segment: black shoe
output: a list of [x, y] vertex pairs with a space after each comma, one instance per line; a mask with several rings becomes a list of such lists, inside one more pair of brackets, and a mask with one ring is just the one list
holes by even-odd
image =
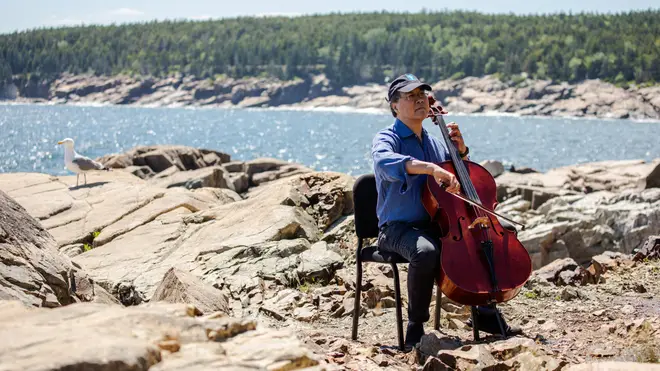
[[[505, 331], [505, 336], [514, 336], [522, 333], [522, 329], [517, 326], [509, 326], [506, 322], [499, 309], [490, 307], [478, 306], [477, 313], [478, 330], [495, 335], [502, 335], [500, 327], [497, 318], [496, 313], [499, 313], [501, 318], [503, 327]], [[473, 327], [472, 318], [471, 318], [466, 322], [469, 327]]]
[[405, 340], [405, 349], [408, 350], [414, 348], [416, 344], [420, 342], [422, 337], [424, 334], [424, 328], [422, 323], [409, 322], [407, 328]]

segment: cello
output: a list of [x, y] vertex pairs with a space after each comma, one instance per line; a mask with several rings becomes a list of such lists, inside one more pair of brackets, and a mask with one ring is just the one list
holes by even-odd
[[503, 227], [499, 218], [518, 225], [524, 226], [493, 211], [497, 204], [496, 193], [496, 184], [492, 175], [481, 165], [461, 158], [457, 149], [451, 140], [442, 115], [446, 112], [436, 103], [434, 98], [430, 96], [431, 110], [429, 114], [434, 124], [438, 125], [451, 159], [437, 164], [444, 169], [454, 174], [460, 184], [463, 195], [449, 193], [432, 177], [428, 177], [423, 190], [422, 202], [434, 225], [437, 224], [442, 244], [439, 274], [436, 281], [443, 293], [450, 299], [460, 304], [473, 306], [473, 315], [475, 310], [474, 306], [487, 305], [504, 302], [514, 298], [531, 275], [532, 267], [530, 255], [517, 237], [515, 232]]

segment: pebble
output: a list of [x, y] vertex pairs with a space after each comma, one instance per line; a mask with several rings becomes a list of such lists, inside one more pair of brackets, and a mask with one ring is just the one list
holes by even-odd
[[629, 304], [624, 306], [620, 309], [621, 313], [626, 314], [632, 314], [635, 312], [635, 308], [631, 305], [630, 306]]

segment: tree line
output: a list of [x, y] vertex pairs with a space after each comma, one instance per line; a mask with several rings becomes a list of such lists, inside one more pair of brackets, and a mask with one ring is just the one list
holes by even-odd
[[429, 81], [497, 73], [504, 76], [526, 75], [533, 78], [569, 81], [598, 78], [617, 83], [629, 82], [646, 83], [660, 82], [660, 9], [612, 14], [572, 14], [520, 15], [506, 14], [494, 15], [463, 11], [443, 12], [395, 13], [386, 12], [314, 15], [297, 17], [249, 17], [204, 21], [163, 21], [123, 25], [46, 28], [0, 35], [0, 81], [16, 76], [41, 78], [56, 76], [64, 72], [109, 75], [124, 73], [163, 77], [177, 72], [202, 78], [260, 76], [270, 76], [287, 79], [323, 72], [334, 82], [344, 85], [369, 82], [379, 83], [405, 72], [412, 72]]

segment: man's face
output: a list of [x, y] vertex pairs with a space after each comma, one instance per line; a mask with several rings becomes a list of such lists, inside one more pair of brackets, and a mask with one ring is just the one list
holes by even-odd
[[427, 117], [430, 108], [428, 99], [427, 92], [417, 87], [415, 90], [405, 93], [400, 93], [400, 97], [398, 101], [392, 104], [396, 111], [397, 117], [403, 121], [407, 119], [418, 120], [422, 120]]

